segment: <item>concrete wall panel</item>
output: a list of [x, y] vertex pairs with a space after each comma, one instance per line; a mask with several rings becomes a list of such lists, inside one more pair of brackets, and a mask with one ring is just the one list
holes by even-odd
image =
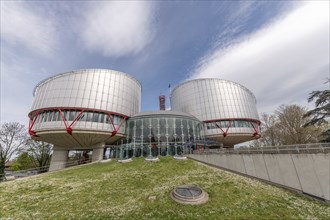
[[255, 177], [257, 176], [252, 155], [246, 154], [247, 155], [242, 155], [243, 160], [245, 165], [246, 173], [248, 175]]
[[245, 174], [246, 172], [244, 163], [243, 159], [241, 155], [232, 155], [232, 158], [236, 166], [236, 172], [239, 172]]
[[269, 177], [269, 181], [279, 184], [284, 185], [284, 182], [281, 176], [281, 172], [279, 168], [279, 165], [277, 159], [277, 155], [273, 154], [264, 154], [264, 157], [265, 163], [267, 167]]
[[228, 169], [227, 158], [227, 156], [225, 155], [220, 155], [219, 164], [220, 166], [221, 164], [220, 168], [221, 167]]
[[199, 161], [212, 164], [221, 168], [224, 168], [239, 173], [248, 175], [252, 177], [256, 177], [260, 179], [265, 180], [293, 189], [324, 199], [329, 202], [330, 198], [330, 153], [320, 153], [318, 154], [258, 154], [252, 155], [248, 154], [240, 155], [212, 154], [214, 155], [189, 155], [189, 157]]
[[291, 156], [290, 154], [280, 154], [276, 156], [278, 161], [279, 167], [284, 184], [285, 185], [292, 188], [300, 190], [302, 190], [301, 186], [296, 169]]
[[321, 189], [320, 183], [317, 176], [314, 168], [313, 159], [312, 155], [304, 154], [296, 154], [291, 156], [294, 162], [299, 178], [302, 187], [302, 191], [306, 193], [310, 194], [323, 198], [324, 196]]
[[325, 154], [319, 153], [321, 154], [312, 154], [314, 168], [317, 176], [320, 181], [320, 186], [325, 199], [330, 200], [330, 170], [329, 172], [330, 164], [330, 154]]
[[232, 155], [227, 155], [227, 165], [228, 165], [227, 169], [235, 171], [237, 171], [236, 166], [236, 161], [233, 160]]
[[208, 156], [211, 158], [212, 164], [217, 165], [217, 158], [218, 160], [217, 155], [212, 154]]
[[252, 155], [253, 160], [256, 174], [256, 177], [261, 178], [259, 179], [269, 180], [268, 170], [267, 169], [264, 159], [263, 154], [255, 154], [257, 155]]

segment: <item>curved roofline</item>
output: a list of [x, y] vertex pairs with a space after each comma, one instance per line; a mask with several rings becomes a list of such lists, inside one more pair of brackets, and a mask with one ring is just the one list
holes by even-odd
[[193, 115], [183, 112], [179, 111], [165, 110], [150, 110], [152, 111], [148, 111], [140, 112], [136, 114], [129, 118], [132, 119], [142, 117], [148, 117], [156, 115], [163, 115], [178, 116], [182, 116], [186, 117], [193, 118], [201, 122], [200, 120]]
[[238, 83], [228, 80], [217, 78], [199, 78], [197, 79], [193, 79], [185, 81], [179, 84], [171, 91], [170, 97], [171, 99], [172, 95], [176, 89], [186, 84], [194, 81], [211, 80], [223, 81], [235, 84], [240, 87], [242, 88], [252, 95], [252, 96], [255, 100], [256, 102], [256, 98], [255, 96], [249, 89], [242, 85]]
[[80, 69], [74, 70], [67, 72], [60, 73], [49, 77], [41, 81], [34, 87], [33, 92], [33, 96], [35, 96], [36, 91], [38, 87], [39, 87], [45, 83], [52, 80], [60, 77], [64, 75], [76, 74], [77, 73], [80, 71], [93, 70], [98, 70], [103, 71], [101, 70], [113, 71], [117, 72], [126, 76], [132, 79], [137, 82], [140, 86], [141, 90], [142, 89], [142, 85], [137, 79], [130, 75], [130, 74], [115, 70], [109, 69], [89, 68], [91, 69]]

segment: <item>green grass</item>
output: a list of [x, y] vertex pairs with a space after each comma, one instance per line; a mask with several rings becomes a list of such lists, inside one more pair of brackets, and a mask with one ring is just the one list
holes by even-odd
[[[132, 163], [122, 164], [114, 161], [71, 168], [65, 170], [8, 182], [0, 183], [0, 219], [147, 219], [292, 219], [330, 219], [330, 207], [319, 202], [264, 183], [207, 166], [190, 160], [184, 161], [177, 161], [170, 157], [160, 157], [161, 161], [156, 163], [144, 162], [142, 158], [134, 159]], [[174, 187], [182, 184], [194, 184], [200, 186], [209, 194], [210, 200], [205, 205], [185, 205], [176, 203], [171, 199], [170, 194]], [[156, 196], [156, 201], [149, 201], [148, 196]]]

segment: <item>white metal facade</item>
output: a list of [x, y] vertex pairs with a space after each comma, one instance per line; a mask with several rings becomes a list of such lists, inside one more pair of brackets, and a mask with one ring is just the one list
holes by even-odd
[[32, 111], [39, 109], [51, 107], [73, 107], [97, 109], [114, 112], [129, 116], [133, 116], [140, 111], [141, 95], [141, 84], [135, 79], [129, 75], [118, 71], [103, 69], [84, 69], [60, 74], [46, 79], [36, 86], [34, 94], [34, 99], [31, 110]]
[[230, 81], [210, 78], [211, 79], [198, 79], [185, 82], [177, 86], [172, 92], [170, 97], [172, 110], [185, 112], [193, 115], [205, 123], [205, 134], [206, 138], [216, 139], [216, 140], [231, 146], [234, 144], [246, 141], [253, 139], [252, 135], [259, 135], [259, 124], [260, 124], [256, 107], [256, 98], [248, 89], [236, 83]]
[[198, 79], [194, 80], [188, 81], [179, 85], [172, 91], [170, 99], [171, 101], [171, 110], [186, 112], [196, 117], [202, 121], [217, 119], [232, 118], [247, 118], [258, 119], [258, 113], [256, 107], [256, 98], [248, 89], [236, 83], [219, 79]]
[[125, 120], [130, 117], [140, 112], [141, 94], [141, 84], [135, 79], [128, 74], [112, 70], [100, 69], [86, 69], [58, 74], [39, 83], [36, 87], [34, 93], [34, 99], [30, 114], [29, 112], [30, 122], [29, 131], [32, 136], [61, 147], [78, 148], [84, 149], [100, 142], [111, 143], [125, 134]]

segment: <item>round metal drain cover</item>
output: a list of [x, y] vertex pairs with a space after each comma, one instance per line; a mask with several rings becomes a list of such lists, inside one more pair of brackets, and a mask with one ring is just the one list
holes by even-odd
[[184, 204], [199, 204], [206, 203], [208, 200], [208, 195], [205, 191], [200, 188], [196, 186], [190, 185], [183, 185], [177, 187], [172, 191], [171, 196], [175, 201]]

